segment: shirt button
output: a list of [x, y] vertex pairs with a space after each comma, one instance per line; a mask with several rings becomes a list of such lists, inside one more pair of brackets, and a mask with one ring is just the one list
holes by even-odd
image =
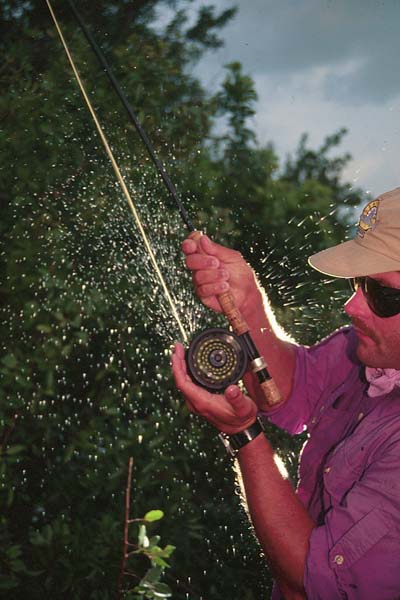
[[340, 566], [341, 565], [344, 563], [344, 556], [339, 554], [334, 557], [334, 562], [338, 565]]
[[329, 473], [331, 471], [331, 467], [327, 467], [324, 469], [324, 473]]
[[364, 417], [364, 413], [362, 412], [361, 411], [358, 415], [357, 420], [359, 421]]

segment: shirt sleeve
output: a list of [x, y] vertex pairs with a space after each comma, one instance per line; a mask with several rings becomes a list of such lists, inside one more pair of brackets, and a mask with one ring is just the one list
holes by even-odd
[[262, 412], [261, 415], [268, 418], [274, 424], [292, 434], [302, 433], [308, 426], [313, 416], [326, 399], [331, 396], [333, 391], [343, 383], [355, 365], [359, 365], [355, 352], [355, 338], [353, 329], [349, 326], [338, 330], [317, 344], [310, 347], [300, 345], [296, 349], [296, 366], [292, 391], [287, 401], [282, 405], [267, 412]]
[[[341, 502], [327, 513], [324, 525], [315, 528], [311, 535], [305, 571], [304, 585], [308, 600], [334, 600], [338, 599], [357, 600], [394, 600], [400, 596], [400, 439], [393, 443], [371, 463], [360, 480], [356, 482]], [[334, 493], [338, 488], [338, 480], [328, 484], [330, 473], [326, 477], [326, 488]]]

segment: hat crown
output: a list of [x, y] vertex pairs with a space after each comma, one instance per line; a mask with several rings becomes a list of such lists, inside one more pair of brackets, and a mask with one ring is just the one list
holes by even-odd
[[362, 211], [358, 224], [355, 239], [343, 243], [318, 253], [308, 259], [311, 266], [326, 274], [338, 277], [354, 277], [392, 271], [400, 271], [400, 186], [387, 192], [368, 202]]

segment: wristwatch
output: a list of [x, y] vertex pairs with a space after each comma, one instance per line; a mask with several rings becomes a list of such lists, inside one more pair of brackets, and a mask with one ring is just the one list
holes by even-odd
[[264, 432], [264, 427], [261, 419], [257, 417], [256, 421], [250, 426], [244, 430], [232, 435], [230, 435], [220, 432], [218, 436], [225, 448], [228, 454], [233, 457], [236, 457], [238, 450], [257, 437], [260, 433]]

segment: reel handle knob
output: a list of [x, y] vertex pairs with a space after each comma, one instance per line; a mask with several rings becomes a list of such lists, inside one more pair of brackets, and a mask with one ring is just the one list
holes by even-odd
[[[281, 401], [281, 395], [274, 381], [269, 374], [264, 359], [260, 355], [250, 335], [250, 328], [237, 307], [232, 293], [228, 291], [217, 295], [217, 298], [223, 312], [227, 318], [234, 332], [239, 336], [241, 336], [247, 348], [249, 360], [256, 363], [261, 359], [264, 364], [263, 369], [258, 367], [253, 369], [259, 381], [266, 403], [271, 407], [277, 404]], [[194, 231], [190, 233], [189, 238], [197, 242], [203, 234], [199, 231]]]

